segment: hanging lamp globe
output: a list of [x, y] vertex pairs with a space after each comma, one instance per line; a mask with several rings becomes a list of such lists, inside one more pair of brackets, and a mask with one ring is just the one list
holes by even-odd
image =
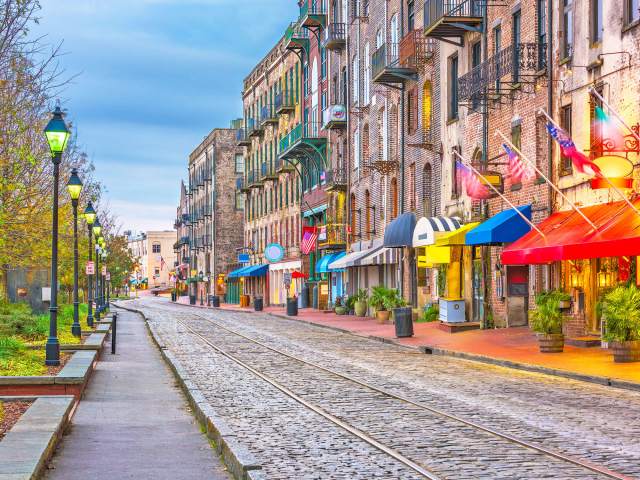
[[48, 123], [44, 131], [52, 155], [59, 155], [64, 151], [71, 133], [68, 128], [63, 118], [63, 114], [59, 106], [57, 106], [50, 121]]
[[87, 202], [87, 206], [84, 211], [84, 216], [85, 220], [89, 226], [92, 226], [96, 220], [97, 214], [95, 210], [92, 205], [91, 201]]
[[92, 228], [94, 236], [97, 238], [100, 236], [102, 229], [102, 227], [99, 221], [99, 218], [96, 217], [93, 225]]
[[72, 200], [78, 200], [80, 196], [82, 189], [83, 185], [81, 180], [77, 173], [77, 169], [73, 168], [69, 179], [67, 183], [67, 189]]

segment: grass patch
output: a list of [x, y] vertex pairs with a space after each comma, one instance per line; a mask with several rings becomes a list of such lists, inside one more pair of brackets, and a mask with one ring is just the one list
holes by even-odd
[[44, 359], [45, 355], [43, 350], [33, 350], [28, 348], [21, 340], [16, 337], [0, 337], [0, 376], [36, 376], [45, 374], [47, 369], [44, 363]]

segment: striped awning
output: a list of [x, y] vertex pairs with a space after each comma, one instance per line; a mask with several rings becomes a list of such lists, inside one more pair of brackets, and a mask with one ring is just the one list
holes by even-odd
[[399, 253], [397, 249], [390, 247], [378, 246], [380, 247], [375, 248], [366, 255], [360, 258], [355, 261], [355, 266], [389, 265], [399, 263]]
[[436, 240], [435, 235], [438, 232], [449, 232], [457, 230], [461, 227], [461, 222], [458, 218], [452, 217], [442, 217], [422, 217], [417, 223], [413, 235], [413, 247], [422, 247], [434, 244]]

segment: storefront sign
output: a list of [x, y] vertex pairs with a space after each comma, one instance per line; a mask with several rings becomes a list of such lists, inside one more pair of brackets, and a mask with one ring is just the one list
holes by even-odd
[[272, 243], [267, 245], [265, 249], [264, 254], [265, 258], [268, 262], [273, 263], [281, 261], [284, 257], [285, 251], [281, 245], [277, 243]]
[[239, 255], [238, 253], [237, 259], [238, 263], [243, 264], [251, 263], [250, 262], [250, 255], [247, 253], [240, 253]]
[[283, 281], [285, 288], [289, 289], [292, 281], [292, 276], [291, 272], [285, 272], [283, 275]]
[[95, 263], [92, 261], [87, 261], [86, 265], [85, 270], [86, 275], [91, 275], [95, 274]]

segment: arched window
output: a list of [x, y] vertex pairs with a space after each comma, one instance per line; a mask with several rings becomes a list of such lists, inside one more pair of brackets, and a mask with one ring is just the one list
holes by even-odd
[[391, 202], [391, 216], [390, 220], [395, 219], [398, 215], [398, 187], [397, 180], [394, 176], [391, 181], [390, 187], [391, 193], [390, 192]]
[[364, 236], [367, 240], [371, 238], [371, 213], [370, 194], [369, 190], [365, 190], [365, 227]]
[[432, 168], [430, 164], [425, 164], [423, 171], [423, 185], [422, 194], [423, 216], [428, 217], [434, 216], [433, 211], [433, 203], [432, 194], [433, 190], [432, 181]]

